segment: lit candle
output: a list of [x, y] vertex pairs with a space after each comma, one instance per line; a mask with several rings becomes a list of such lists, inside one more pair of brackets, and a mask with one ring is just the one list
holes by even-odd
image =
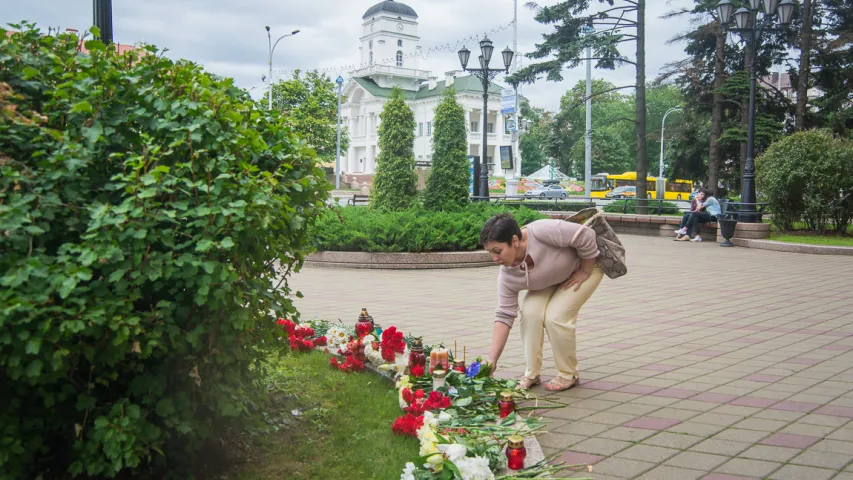
[[524, 441], [523, 437], [516, 435], [508, 437], [508, 443], [506, 451], [506, 455], [509, 469], [514, 470], [520, 470], [524, 468], [524, 461], [527, 453], [524, 445]]
[[505, 391], [501, 393], [498, 402], [499, 410], [499, 414], [500, 418], [505, 418], [511, 414], [515, 409], [515, 404], [512, 393], [513, 392]]

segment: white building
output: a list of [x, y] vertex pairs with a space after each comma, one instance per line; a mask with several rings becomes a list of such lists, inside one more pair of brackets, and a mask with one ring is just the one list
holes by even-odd
[[[478, 157], [482, 155], [483, 86], [479, 79], [456, 70], [449, 71], [440, 79], [420, 68], [421, 50], [416, 11], [405, 4], [391, 0], [385, 0], [369, 8], [364, 15], [360, 49], [363, 68], [353, 72], [343, 91], [347, 101], [341, 105], [342, 124], [349, 128], [350, 146], [345, 158], [342, 151], [342, 171], [348, 174], [371, 174], [375, 172], [378, 153], [378, 136], [379, 116], [390, 95], [392, 87], [398, 86], [404, 90], [409, 107], [413, 110], [416, 124], [414, 153], [416, 161], [422, 166], [431, 161], [434, 110], [446, 88], [452, 85], [457, 93], [457, 100], [465, 109], [468, 127], [469, 154]], [[501, 87], [492, 83], [489, 91], [487, 149], [492, 175], [503, 176], [499, 158], [500, 146], [511, 145], [511, 135], [505, 124], [510, 115], [501, 115]], [[495, 48], [491, 64], [495, 68], [500, 68], [503, 64], [499, 48]], [[460, 62], [455, 54], [447, 59], [448, 63]], [[478, 53], [471, 54], [471, 63], [475, 64]], [[518, 153], [513, 152], [517, 162]]]

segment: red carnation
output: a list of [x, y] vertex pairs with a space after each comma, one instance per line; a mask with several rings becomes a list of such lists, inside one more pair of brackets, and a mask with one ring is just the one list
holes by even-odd
[[425, 396], [425, 392], [421, 389], [420, 389], [414, 392], [415, 399], [423, 399]]
[[411, 368], [411, 374], [415, 377], [420, 377], [424, 375], [424, 366], [420, 365], [415, 365], [415, 366]]
[[403, 409], [405, 412], [414, 415], [422, 415], [427, 408], [423, 399], [413, 401], [409, 406], [408, 406]]
[[415, 416], [411, 414], [407, 414], [396, 419], [392, 427], [393, 432], [400, 435], [408, 435], [416, 438], [416, 432], [423, 424], [423, 416]]
[[326, 336], [320, 336], [314, 340], [314, 344], [317, 346], [327, 346], [328, 342], [328, 340]]
[[408, 404], [412, 403], [412, 402], [415, 398], [413, 392], [408, 388], [404, 388], [401, 393], [403, 400]]
[[427, 410], [437, 410], [451, 407], [451, 399], [440, 392], [434, 391], [430, 393], [428, 398], [424, 404], [424, 408]]

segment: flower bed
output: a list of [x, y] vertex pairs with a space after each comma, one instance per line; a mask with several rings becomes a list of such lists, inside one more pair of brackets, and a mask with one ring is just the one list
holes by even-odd
[[[420, 339], [405, 335], [392, 326], [383, 330], [363, 312], [363, 319], [354, 327], [322, 321], [312, 321], [299, 325], [289, 320], [279, 320], [293, 352], [320, 349], [332, 355], [330, 362], [331, 367], [348, 373], [375, 370], [394, 380], [402, 413], [390, 427], [396, 434], [417, 437], [420, 445], [417, 455], [403, 469], [401, 480], [445, 479], [474, 480], [501, 478], [543, 478], [573, 466], [551, 463], [553, 458], [525, 459], [519, 456], [524, 449], [519, 443], [543, 427], [540, 419], [522, 415], [522, 411], [555, 407], [542, 406], [512, 406], [535, 397], [517, 387], [516, 381], [491, 378], [491, 365], [479, 358], [465, 368], [457, 365], [451, 370], [454, 360], [452, 353], [440, 345], [420, 346]], [[508, 463], [521, 468], [509, 470]]]

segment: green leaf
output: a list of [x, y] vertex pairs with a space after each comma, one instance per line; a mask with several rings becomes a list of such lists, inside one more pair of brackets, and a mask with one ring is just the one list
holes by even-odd
[[231, 237], [225, 237], [220, 244], [223, 248], [228, 249], [232, 248], [234, 245], [234, 243]]
[[26, 368], [25, 373], [28, 377], [32, 378], [37, 377], [41, 373], [42, 365], [42, 360], [36, 359], [29, 363]]
[[69, 113], [92, 113], [93, 109], [92, 105], [87, 101], [82, 101], [73, 105]]
[[454, 400], [453, 405], [456, 407], [465, 407], [471, 405], [473, 401], [473, 397], [468, 396], [470, 397], [458, 398], [455, 402]]
[[63, 299], [67, 298], [70, 293], [76, 288], [78, 281], [76, 277], [72, 276], [68, 276], [63, 281], [58, 291], [59, 295]]
[[83, 137], [87, 139], [90, 144], [95, 144], [100, 138], [103, 134], [103, 128], [100, 122], [96, 122], [90, 127], [86, 127], [82, 128], [82, 133]]
[[34, 336], [28, 341], [26, 345], [25, 352], [28, 354], [35, 354], [39, 353], [41, 346], [42, 342], [42, 338], [38, 336]]
[[210, 240], [208, 239], [204, 239], [200, 241], [199, 241], [197, 245], [196, 246], [195, 251], [200, 252], [206, 252], [210, 250], [213, 246], [214, 243]]

